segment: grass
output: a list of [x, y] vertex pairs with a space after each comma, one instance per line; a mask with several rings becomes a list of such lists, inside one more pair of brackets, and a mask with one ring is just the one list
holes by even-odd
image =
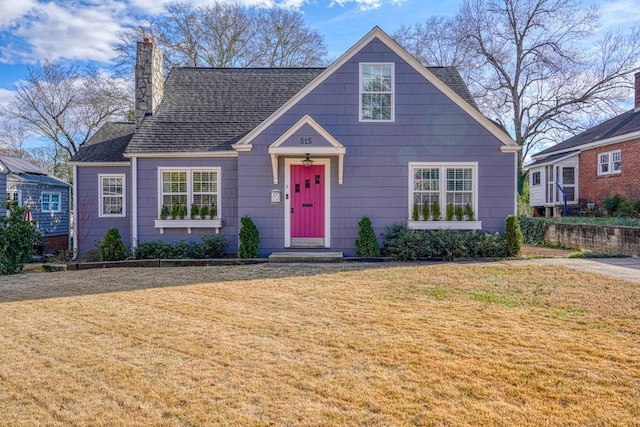
[[0, 288], [0, 425], [534, 425], [640, 425], [640, 285], [564, 268], [482, 264], [416, 266], [255, 266], [166, 269], [109, 269], [2, 277]]

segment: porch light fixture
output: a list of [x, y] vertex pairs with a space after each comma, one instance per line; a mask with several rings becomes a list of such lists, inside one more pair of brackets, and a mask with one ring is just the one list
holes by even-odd
[[310, 155], [311, 154], [307, 153], [304, 155], [306, 156], [302, 163], [304, 166], [305, 167], [310, 167], [314, 161], [310, 159]]

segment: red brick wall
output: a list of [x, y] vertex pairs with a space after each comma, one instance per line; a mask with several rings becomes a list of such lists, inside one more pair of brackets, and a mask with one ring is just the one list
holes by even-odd
[[[579, 199], [584, 202], [594, 202], [601, 206], [603, 198], [617, 193], [624, 198], [640, 199], [640, 138], [629, 141], [588, 150], [581, 152], [579, 160]], [[622, 167], [620, 173], [598, 176], [597, 171], [598, 154], [621, 149]]]

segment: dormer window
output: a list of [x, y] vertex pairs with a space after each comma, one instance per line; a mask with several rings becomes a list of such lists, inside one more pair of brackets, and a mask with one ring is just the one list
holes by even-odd
[[360, 66], [360, 121], [385, 121], [389, 122], [394, 120], [394, 68], [393, 63], [374, 64], [370, 63], [362, 63]]

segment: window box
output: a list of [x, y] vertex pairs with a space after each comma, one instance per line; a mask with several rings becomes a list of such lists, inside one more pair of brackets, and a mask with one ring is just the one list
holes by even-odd
[[164, 234], [164, 228], [181, 229], [185, 229], [186, 227], [188, 233], [191, 234], [193, 228], [204, 229], [214, 229], [217, 235], [218, 234], [222, 225], [221, 219], [183, 219], [185, 220], [177, 219], [172, 219], [162, 220], [158, 219], [154, 221], [154, 227], [159, 229], [161, 234]]
[[408, 220], [407, 225], [408, 228], [414, 230], [434, 230], [441, 229], [464, 230], [482, 230], [482, 221], [419, 221]]

